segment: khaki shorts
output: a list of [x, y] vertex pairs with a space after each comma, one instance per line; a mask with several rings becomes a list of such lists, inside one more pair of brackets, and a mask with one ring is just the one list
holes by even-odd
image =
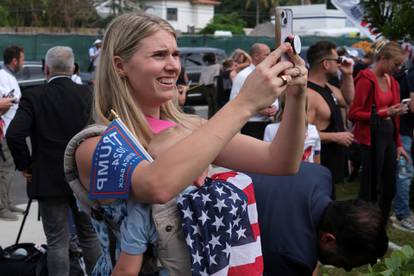
[[181, 218], [177, 206], [176, 197], [165, 204], [152, 204], [152, 214], [158, 236], [158, 243], [157, 248], [158, 256], [164, 268], [168, 270], [170, 276], [191, 276], [191, 265], [190, 252], [185, 240], [185, 239], [182, 229]]

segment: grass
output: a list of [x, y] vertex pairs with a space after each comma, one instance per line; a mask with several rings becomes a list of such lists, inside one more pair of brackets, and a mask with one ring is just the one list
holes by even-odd
[[[414, 233], [411, 233], [399, 230], [395, 228], [390, 224], [387, 229], [388, 236], [391, 241], [396, 244], [400, 246], [405, 245], [409, 245], [414, 248]], [[349, 199], [356, 198], [359, 188], [359, 178], [353, 182], [349, 183], [336, 184], [336, 194], [338, 200], [344, 200]], [[368, 272], [367, 266], [363, 266], [358, 268], [353, 269], [351, 272], [346, 272], [345, 270], [331, 267], [324, 267], [322, 266], [319, 272], [319, 276], [338, 276], [347, 275], [354, 276], [362, 274]], [[391, 251], [389, 249], [387, 255], [389, 255]]]

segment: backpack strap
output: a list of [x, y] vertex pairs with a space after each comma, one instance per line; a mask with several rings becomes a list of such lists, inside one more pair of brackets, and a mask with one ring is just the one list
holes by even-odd
[[100, 205], [98, 201], [94, 201], [90, 200], [88, 196], [88, 192], [84, 186], [80, 183], [79, 178], [77, 167], [76, 168], [75, 152], [77, 148], [81, 143], [87, 139], [92, 137], [101, 136], [105, 130], [106, 126], [94, 124], [87, 127], [73, 137], [69, 142], [66, 148], [64, 156], [64, 171], [66, 179], [70, 187], [74, 193], [76, 198], [77, 198], [81, 208], [84, 211], [89, 215], [91, 215], [91, 208], [98, 210], [100, 210]]
[[64, 170], [65, 176], [82, 210], [95, 219], [99, 221], [104, 221], [108, 229], [109, 248], [112, 265], [115, 266], [116, 262], [115, 254], [116, 248], [116, 242], [119, 237], [120, 226], [110, 218], [106, 216], [99, 201], [89, 199], [88, 192], [80, 182], [75, 157], [75, 152], [79, 145], [87, 139], [92, 137], [101, 136], [106, 129], [106, 126], [94, 124], [87, 127], [80, 132], [71, 139], [66, 148], [64, 158]]
[[64, 171], [67, 182], [68, 181], [69, 185], [78, 201], [80, 208], [90, 216], [99, 221], [103, 220], [113, 234], [118, 238], [120, 226], [110, 218], [106, 217], [98, 200], [89, 200], [87, 189], [80, 183], [75, 157], [75, 151], [82, 142], [91, 137], [101, 136], [106, 129], [106, 126], [94, 124], [87, 127], [73, 137], [68, 144], [65, 151], [64, 160]]

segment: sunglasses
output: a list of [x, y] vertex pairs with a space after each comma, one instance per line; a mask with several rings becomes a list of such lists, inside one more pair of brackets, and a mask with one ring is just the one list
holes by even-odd
[[326, 58], [321, 60], [321, 62], [325, 61], [326, 60], [336, 61], [337, 64], [339, 64], [343, 63], [343, 58], [341, 57], [337, 57], [339, 58]]

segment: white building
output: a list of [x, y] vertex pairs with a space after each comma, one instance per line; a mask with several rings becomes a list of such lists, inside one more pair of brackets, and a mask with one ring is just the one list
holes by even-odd
[[[211, 0], [140, 0], [139, 5], [148, 13], [153, 14], [165, 19], [179, 32], [192, 32], [200, 30], [206, 26], [214, 16], [214, 7], [220, 3], [219, 1]], [[111, 1], [107, 1], [97, 6], [97, 12], [103, 17], [107, 16], [111, 12], [110, 5]], [[139, 9], [138, 5], [136, 9]]]
[[166, 1], [154, 0], [147, 0], [142, 2], [146, 11], [147, 12], [158, 16], [165, 19], [177, 30], [183, 32], [199, 31], [206, 26], [214, 16], [214, 6], [218, 5], [219, 1], [209, 0], [170, 0]]

